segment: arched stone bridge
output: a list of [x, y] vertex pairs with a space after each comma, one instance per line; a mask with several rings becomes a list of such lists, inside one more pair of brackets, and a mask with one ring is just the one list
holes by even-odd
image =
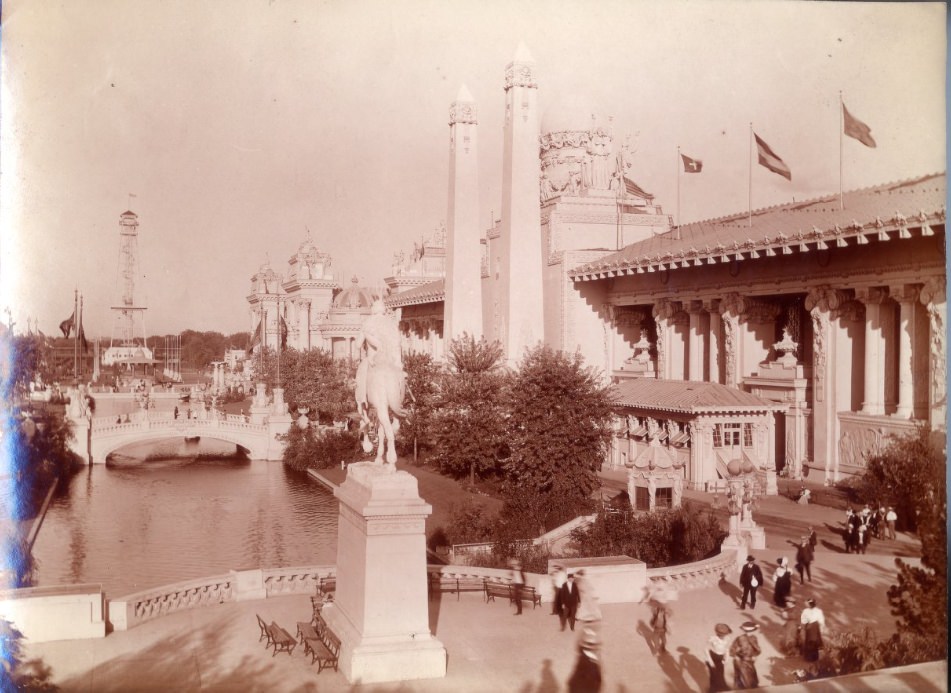
[[215, 439], [233, 443], [245, 450], [251, 459], [282, 459], [284, 444], [278, 437], [287, 431], [291, 417], [272, 417], [263, 423], [249, 423], [239, 416], [232, 415], [224, 418], [193, 419], [144, 417], [124, 424], [96, 418], [88, 426], [87, 446], [82, 446], [83, 431], [77, 430], [77, 452], [88, 459], [90, 463], [105, 463], [109, 454], [127, 445], [155, 440], [198, 437]]

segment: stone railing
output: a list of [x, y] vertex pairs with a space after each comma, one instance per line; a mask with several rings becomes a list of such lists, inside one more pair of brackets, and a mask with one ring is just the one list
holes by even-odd
[[263, 571], [265, 588], [267, 597], [273, 597], [292, 594], [316, 594], [317, 589], [321, 578], [335, 577], [336, 573], [335, 564], [325, 566], [313, 566], [267, 569]]
[[[508, 569], [499, 569], [473, 566], [453, 565], [441, 565], [429, 564], [426, 570], [431, 580], [435, 577], [451, 579], [477, 579], [481, 580], [485, 579], [502, 584], [509, 584], [512, 580], [512, 571]], [[548, 580], [548, 576], [526, 572], [526, 584], [538, 587], [542, 582]]]
[[139, 592], [109, 601], [108, 618], [114, 630], [126, 630], [147, 621], [183, 610], [234, 601], [232, 586], [233, 573], [177, 583]]
[[651, 588], [666, 587], [680, 592], [716, 586], [722, 578], [730, 576], [737, 571], [737, 549], [722, 549], [720, 554], [711, 558], [692, 563], [675, 566], [647, 569], [647, 576]]

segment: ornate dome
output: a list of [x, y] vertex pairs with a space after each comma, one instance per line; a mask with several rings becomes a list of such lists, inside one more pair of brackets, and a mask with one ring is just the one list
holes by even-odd
[[351, 286], [341, 291], [333, 300], [333, 308], [338, 309], [365, 309], [369, 310], [374, 300], [381, 297], [379, 291], [374, 289], [359, 286], [359, 280], [355, 275], [351, 281]]

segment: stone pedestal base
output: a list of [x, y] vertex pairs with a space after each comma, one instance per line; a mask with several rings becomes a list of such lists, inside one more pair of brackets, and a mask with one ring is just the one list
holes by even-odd
[[324, 609], [325, 621], [341, 641], [339, 668], [351, 683], [369, 683], [443, 677], [446, 672], [446, 651], [429, 631], [425, 533], [425, 520], [431, 513], [431, 506], [419, 498], [416, 478], [405, 472], [394, 472], [383, 466], [363, 462], [349, 465], [347, 480], [334, 491], [339, 501], [336, 603]]
[[739, 526], [740, 535], [745, 539], [750, 549], [766, 549], [766, 544], [765, 529], [752, 522], [748, 523], [742, 521]]

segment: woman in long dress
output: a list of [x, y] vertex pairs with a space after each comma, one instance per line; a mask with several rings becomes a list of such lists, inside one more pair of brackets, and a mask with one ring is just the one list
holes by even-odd
[[788, 568], [788, 559], [784, 557], [779, 560], [779, 565], [774, 575], [774, 604], [784, 610], [787, 606], [787, 602], [791, 593], [792, 580], [792, 576], [791, 572]]
[[709, 638], [705, 660], [710, 678], [709, 693], [716, 693], [730, 690], [725, 677], [725, 660], [729, 650], [729, 643], [727, 638], [733, 631], [728, 625], [721, 623], [715, 626], [715, 634]]
[[755, 666], [755, 659], [762, 653], [754, 633], [759, 628], [755, 622], [750, 621], [742, 624], [741, 628], [744, 632], [735, 639], [730, 649], [730, 654], [733, 658], [734, 670], [734, 684], [736, 689], [753, 689], [759, 687], [758, 676]]

